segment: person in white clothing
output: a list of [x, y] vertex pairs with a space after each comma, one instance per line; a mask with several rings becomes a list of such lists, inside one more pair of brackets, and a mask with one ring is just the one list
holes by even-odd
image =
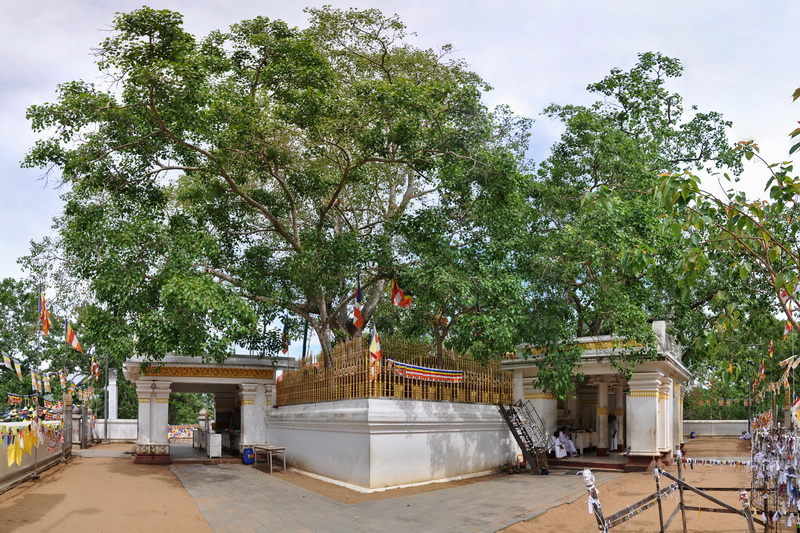
[[617, 423], [616, 416], [612, 414], [608, 416], [609, 424], [609, 451], [617, 451], [618, 446], [617, 433]]
[[558, 440], [556, 450], [556, 457], [559, 458], [559, 446], [561, 449], [563, 454], [562, 457], [568, 454], [572, 457], [577, 457], [577, 450], [567, 430], [566, 426], [561, 428], [558, 436]]

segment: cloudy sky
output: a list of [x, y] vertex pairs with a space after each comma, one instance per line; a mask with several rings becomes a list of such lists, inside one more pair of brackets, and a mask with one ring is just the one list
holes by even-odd
[[[172, 9], [184, 14], [186, 28], [197, 36], [258, 15], [282, 19], [295, 26], [306, 26], [304, 7], [330, 4], [336, 7], [376, 7], [387, 13], [397, 13], [414, 33], [417, 46], [434, 47], [451, 43], [456, 53], [495, 88], [486, 98], [489, 105], [508, 103], [517, 113], [536, 119], [530, 155], [536, 160], [543, 159], [561, 131], [538, 113], [549, 103], [591, 103], [585, 85], [600, 80], [612, 67], [631, 68], [639, 52], [657, 51], [682, 60], [685, 75], [670, 87], [704, 111], [717, 110], [734, 122], [733, 140], [756, 139], [768, 161], [785, 160], [790, 144], [788, 134], [800, 118], [800, 102], [792, 106], [791, 95], [800, 84], [797, 66], [796, 24], [800, 19], [800, 1], [778, 0], [760, 4], [736, 0], [675, 0], [668, 2], [634, 0], [510, 1], [431, 0], [377, 1], [292, 1], [178, 0], [148, 4], [155, 9]], [[30, 240], [38, 240], [49, 233], [52, 219], [62, 208], [54, 181], [44, 182], [41, 170], [20, 168], [19, 162], [36, 138], [24, 116], [28, 105], [52, 101], [57, 83], [74, 80], [100, 81], [90, 52], [106, 35], [114, 14], [140, 8], [141, 2], [97, 0], [0, 0], [0, 177], [3, 194], [0, 200], [0, 278], [24, 276], [16, 259], [28, 252]], [[755, 167], [747, 170], [747, 189], [760, 192], [764, 171]]]

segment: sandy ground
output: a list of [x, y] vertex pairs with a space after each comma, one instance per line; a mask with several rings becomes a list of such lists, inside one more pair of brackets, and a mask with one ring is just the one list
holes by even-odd
[[[532, 520], [516, 524], [502, 531], [509, 533], [535, 532], [540, 533], [564, 533], [597, 531], [595, 517], [588, 512], [587, 497], [583, 497], [572, 503], [555, 508]], [[628, 473], [598, 488], [599, 498], [605, 515], [610, 516], [656, 492], [654, 476], [648, 473]], [[750, 484], [750, 472], [744, 467], [703, 465], [684, 470], [684, 481], [697, 488], [723, 487], [749, 488]], [[737, 458], [750, 459], [749, 443], [729, 438], [700, 438], [686, 442], [686, 457]], [[694, 533], [715, 532], [726, 533], [747, 531], [745, 520], [741, 516], [732, 514], [693, 511], [686, 514], [687, 530]], [[658, 507], [653, 506], [627, 522], [614, 528], [613, 532], [659, 532]], [[716, 498], [736, 508], [740, 508], [737, 491], [721, 492], [708, 493]], [[678, 491], [661, 501], [665, 520], [678, 505]], [[700, 507], [719, 507], [713, 503], [693, 494], [687, 494], [685, 504]], [[682, 531], [679, 513], [667, 531]], [[677, 477], [677, 466], [664, 469]], [[672, 482], [662, 477], [661, 488]], [[764, 529], [756, 524], [757, 531]]]
[[[202, 533], [210, 530], [194, 502], [167, 466], [135, 465], [130, 458], [76, 458], [67, 465], [59, 465], [42, 474], [40, 480], [26, 482], [0, 496], [0, 532], [33, 531], [85, 532], [90, 531], [189, 531]], [[272, 476], [341, 502], [350, 504], [421, 493], [475, 483], [507, 474], [500, 474], [452, 482], [363, 494], [292, 471], [284, 473], [277, 468]], [[513, 533], [529, 532], [560, 533], [596, 531], [594, 517], [588, 513], [587, 498], [583, 497], [573, 503], [554, 508], [533, 520], [517, 524], [503, 531]], [[655, 482], [652, 474], [635, 473], [623, 475], [599, 488], [601, 504], [606, 515], [611, 515], [655, 492]], [[685, 471], [685, 480], [696, 487], [749, 487], [750, 479], [747, 469], [727, 466], [696, 466]], [[735, 439], [694, 439], [686, 444], [687, 457], [749, 457], [749, 444]], [[736, 515], [705, 512], [687, 512], [687, 528], [693, 532], [729, 532], [746, 531], [744, 520]], [[658, 532], [658, 511], [655, 505], [632, 520], [615, 528], [615, 532]], [[738, 492], [713, 492], [715, 496], [739, 509]], [[677, 505], [677, 492], [663, 501], [664, 515], [668, 516]], [[92, 450], [131, 450], [133, 446], [125, 444], [96, 445]], [[686, 504], [710, 507], [715, 505], [689, 494]], [[679, 515], [669, 531], [680, 531]], [[668, 471], [676, 475], [677, 467], [669, 467]], [[576, 478], [576, 487], [582, 487], [582, 481]], [[670, 483], [662, 478], [662, 487]]]
[[[75, 457], [66, 465], [58, 465], [43, 473], [39, 480], [26, 482], [0, 495], [0, 532], [39, 532], [50, 531], [62, 533], [111, 531], [115, 532], [168, 531], [180, 532], [187, 531], [202, 533], [211, 531], [193, 500], [167, 466], [134, 465], [131, 458], [89, 458]], [[130, 444], [110, 444], [96, 447], [92, 449], [131, 450]]]

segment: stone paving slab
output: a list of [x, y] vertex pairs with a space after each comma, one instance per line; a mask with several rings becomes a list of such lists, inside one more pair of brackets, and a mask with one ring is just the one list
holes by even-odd
[[[517, 475], [414, 495], [357, 504], [344, 504], [305, 490], [243, 465], [172, 465], [172, 470], [195, 501], [214, 532], [260, 532], [305, 531], [317, 533], [360, 532], [493, 532], [520, 521], [533, 518], [553, 507], [574, 501], [586, 494], [582, 478], [573, 471], [555, 472], [548, 476]], [[609, 472], [596, 472], [598, 486], [621, 474]]]

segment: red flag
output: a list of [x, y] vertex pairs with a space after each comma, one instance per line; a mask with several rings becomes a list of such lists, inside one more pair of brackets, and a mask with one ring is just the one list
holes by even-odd
[[370, 369], [370, 379], [373, 380], [378, 373], [380, 368], [380, 362], [382, 358], [382, 354], [380, 345], [380, 341], [375, 327], [373, 325], [372, 333], [372, 337], [369, 350], [371, 356]]
[[404, 308], [408, 308], [411, 304], [412, 300], [411, 296], [407, 296], [399, 287], [397, 283], [395, 278], [392, 279], [391, 293], [391, 297], [393, 305], [399, 306]]
[[783, 339], [785, 340], [787, 335], [792, 331], [793, 327], [792, 323], [789, 321], [787, 321], [785, 327], [783, 335]]
[[357, 277], [357, 283], [356, 300], [355, 305], [353, 311], [354, 320], [353, 321], [356, 328], [360, 329], [364, 327], [364, 320], [362, 312], [362, 296], [360, 284], [360, 273]]
[[49, 330], [52, 324], [50, 317], [50, 313], [47, 307], [46, 299], [42, 287], [39, 283], [38, 290], [38, 307], [39, 317], [42, 322], [42, 331], [45, 336], [49, 335]]
[[70, 344], [73, 348], [82, 353], [82, 348], [76, 334], [75, 334], [70, 325], [68, 319], [65, 318], [65, 339], [68, 344]]
[[768, 352], [769, 356], [772, 357], [774, 352], [774, 345], [773, 340], [770, 340], [770, 342]]

